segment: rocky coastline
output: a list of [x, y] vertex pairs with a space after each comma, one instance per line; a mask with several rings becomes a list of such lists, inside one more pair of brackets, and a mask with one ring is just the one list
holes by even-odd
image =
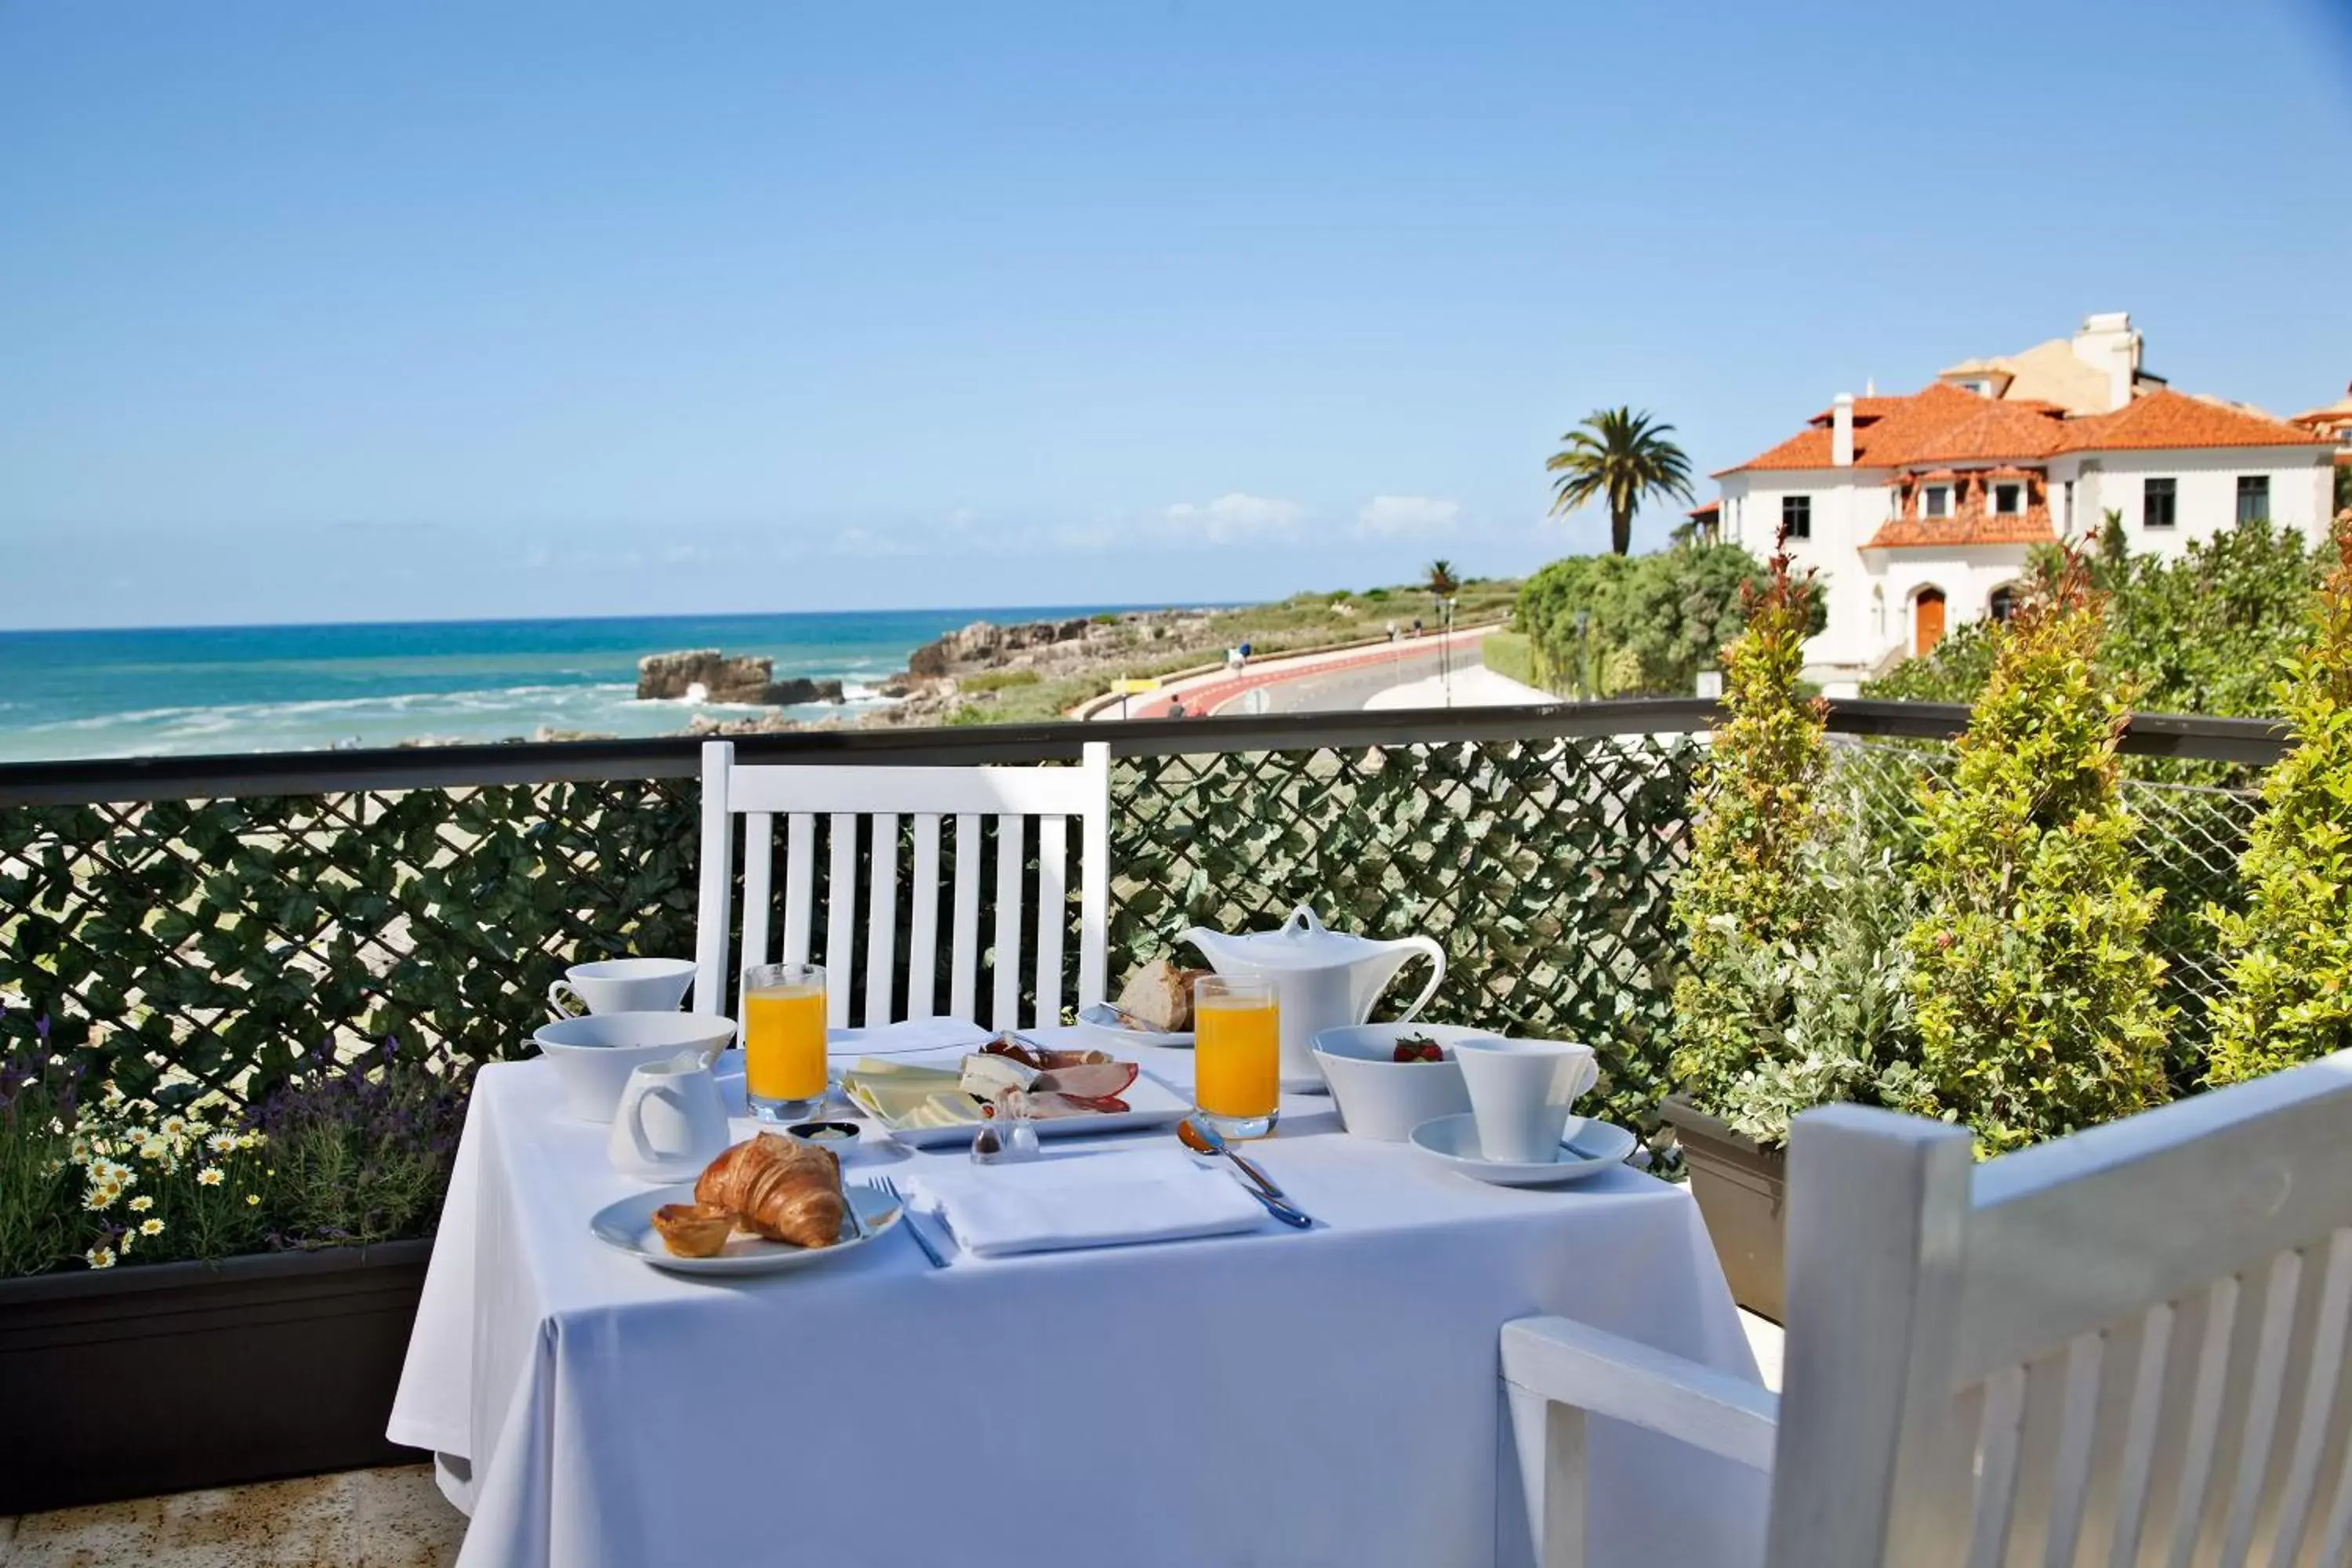
[[859, 712], [801, 721], [782, 713], [721, 717], [698, 715], [685, 732], [699, 735], [737, 735], [795, 731], [932, 726], [957, 721], [971, 709], [985, 710], [1006, 687], [1095, 676], [1111, 676], [1143, 658], [1155, 660], [1192, 650], [1213, 651], [1212, 611], [1204, 608], [1141, 611], [1008, 624], [976, 621], [913, 649], [905, 670], [878, 683], [876, 689], [888, 702]]

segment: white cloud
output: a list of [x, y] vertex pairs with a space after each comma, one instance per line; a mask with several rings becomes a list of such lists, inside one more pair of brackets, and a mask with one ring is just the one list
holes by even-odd
[[1367, 535], [1384, 537], [1427, 536], [1452, 533], [1460, 519], [1461, 505], [1454, 500], [1418, 495], [1375, 495], [1358, 512], [1359, 531]]
[[1286, 538], [1292, 536], [1307, 513], [1297, 502], [1235, 492], [1217, 498], [1202, 506], [1182, 501], [1164, 509], [1164, 519], [1181, 529], [1200, 529], [1212, 542], [1224, 543], [1256, 538]]
[[835, 555], [856, 557], [876, 557], [906, 555], [912, 552], [910, 545], [902, 538], [876, 532], [855, 525], [837, 531], [831, 542], [830, 552]]

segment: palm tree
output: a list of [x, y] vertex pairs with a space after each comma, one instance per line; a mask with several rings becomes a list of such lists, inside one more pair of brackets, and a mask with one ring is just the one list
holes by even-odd
[[1610, 511], [1612, 548], [1619, 556], [1629, 553], [1631, 521], [1639, 505], [1650, 497], [1693, 499], [1687, 457], [1668, 437], [1675, 426], [1655, 420], [1651, 414], [1622, 407], [1598, 410], [1562, 438], [1563, 447], [1547, 461], [1547, 470], [1558, 474], [1551, 515], [1564, 515], [1597, 497], [1604, 500]]
[[1442, 558], [1432, 562], [1426, 569], [1424, 586], [1433, 597], [1442, 600], [1454, 595], [1458, 591], [1460, 584], [1453, 571], [1451, 562]]

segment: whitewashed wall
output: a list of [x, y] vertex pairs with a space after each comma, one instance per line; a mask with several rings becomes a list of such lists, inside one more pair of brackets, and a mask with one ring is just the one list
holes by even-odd
[[[2182, 554], [2190, 542], [2203, 539], [2235, 524], [2237, 478], [2259, 474], [2270, 479], [2270, 514], [2274, 525], [2296, 529], [2315, 544], [2326, 538], [2333, 491], [2330, 454], [2323, 447], [2101, 452], [2069, 456], [2053, 460], [2050, 471], [2053, 495], [2067, 479], [2075, 481], [2074, 533], [2095, 534], [2107, 509], [2120, 510], [2129, 549], [2171, 559]], [[2144, 480], [2162, 476], [2177, 479], [2176, 527], [2150, 531], [2141, 526]]]

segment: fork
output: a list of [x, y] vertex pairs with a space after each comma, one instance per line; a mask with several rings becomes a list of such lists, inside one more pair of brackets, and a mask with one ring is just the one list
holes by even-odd
[[877, 1190], [898, 1203], [900, 1212], [901, 1226], [908, 1232], [934, 1268], [943, 1268], [950, 1267], [946, 1259], [915, 1223], [908, 1205], [894, 1180], [887, 1175], [867, 1184], [869, 1190]]

